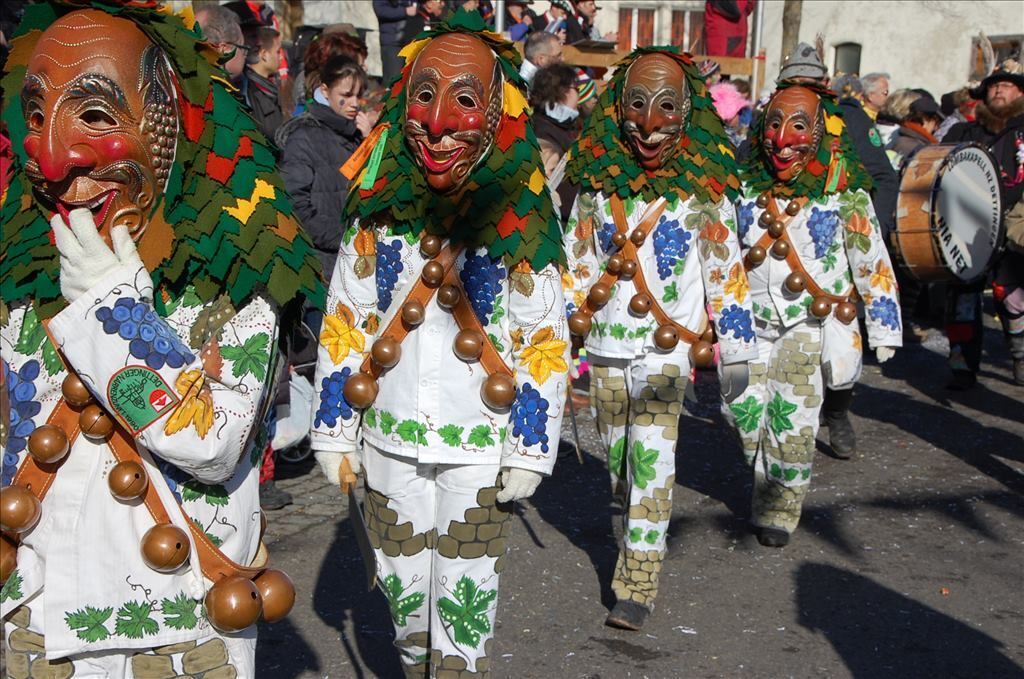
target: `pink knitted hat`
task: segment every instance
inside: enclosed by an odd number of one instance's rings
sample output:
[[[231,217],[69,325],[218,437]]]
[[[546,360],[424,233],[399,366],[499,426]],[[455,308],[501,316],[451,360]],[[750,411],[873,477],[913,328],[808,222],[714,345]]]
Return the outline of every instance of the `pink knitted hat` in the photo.
[[[749,101],[743,97],[732,83],[728,82],[721,82],[712,86],[710,89],[715,109],[724,121],[728,121],[739,113],[742,109],[751,105]]]

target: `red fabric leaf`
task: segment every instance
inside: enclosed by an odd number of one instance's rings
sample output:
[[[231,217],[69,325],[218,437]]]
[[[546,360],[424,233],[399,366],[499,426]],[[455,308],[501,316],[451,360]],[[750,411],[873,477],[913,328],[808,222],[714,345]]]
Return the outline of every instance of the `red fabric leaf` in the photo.
[[[516,231],[524,232],[528,219],[527,217],[519,218],[510,206],[495,227],[502,238],[506,238]]]
[[[514,119],[508,116],[503,115],[496,136],[495,142],[502,152],[506,152],[516,140],[524,138],[526,129],[526,122],[527,116],[524,114]]]
[[[251,138],[247,137],[241,137],[238,148],[233,158],[228,158],[219,156],[212,151],[209,152],[207,160],[206,169],[208,175],[215,180],[226,185],[234,171],[240,158],[245,157],[251,157],[253,154],[253,150]]]

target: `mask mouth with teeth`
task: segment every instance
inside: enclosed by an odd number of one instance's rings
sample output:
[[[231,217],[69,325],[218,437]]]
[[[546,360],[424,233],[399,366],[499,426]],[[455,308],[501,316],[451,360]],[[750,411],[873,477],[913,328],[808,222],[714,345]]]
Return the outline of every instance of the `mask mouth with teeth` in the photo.
[[[471,173],[487,155],[492,145],[502,110],[502,78],[491,50],[482,42],[467,34],[453,33],[435,38],[417,57],[410,71],[404,129],[406,141],[418,166],[422,170],[431,189],[440,194],[455,194],[464,186]]]
[[[794,86],[778,92],[770,102],[764,114],[764,128],[762,146],[775,177],[782,182],[789,182],[798,177],[815,157],[824,133],[824,122],[818,95],[812,90],[799,86]]]
[[[641,167],[648,171],[654,171],[664,166],[675,152],[681,140],[691,105],[691,101],[684,72],[680,65],[670,57],[659,54],[648,54],[638,58],[630,65],[626,75],[619,104],[622,134]]]
[[[178,126],[171,72],[164,54],[130,21],[96,10],[71,12],[51,25],[41,36],[30,59],[20,98],[26,126],[24,146],[27,155],[25,173],[41,206],[66,218],[71,209],[89,208],[100,234],[108,241],[111,228],[124,224],[136,242],[142,238],[167,181],[174,156]]]

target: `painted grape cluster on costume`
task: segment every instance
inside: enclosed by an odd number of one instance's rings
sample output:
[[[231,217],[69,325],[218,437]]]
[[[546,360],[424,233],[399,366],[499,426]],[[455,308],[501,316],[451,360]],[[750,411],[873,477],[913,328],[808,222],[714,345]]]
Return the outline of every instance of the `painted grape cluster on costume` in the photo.
[[[96,319],[102,323],[103,331],[109,335],[117,335],[123,340],[129,342],[129,351],[134,358],[144,361],[147,366],[157,370],[166,365],[171,368],[178,368],[194,360],[194,356],[166,324],[160,321],[150,305],[131,297],[118,297],[112,306],[99,306],[94,313]]]

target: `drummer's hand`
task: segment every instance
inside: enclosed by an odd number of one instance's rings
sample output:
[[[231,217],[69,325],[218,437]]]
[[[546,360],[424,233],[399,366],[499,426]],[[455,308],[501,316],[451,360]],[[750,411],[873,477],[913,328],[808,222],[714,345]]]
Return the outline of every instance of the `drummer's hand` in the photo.
[[[875,351],[877,362],[880,364],[884,363],[893,357],[895,353],[895,349],[891,347],[878,347]]]

